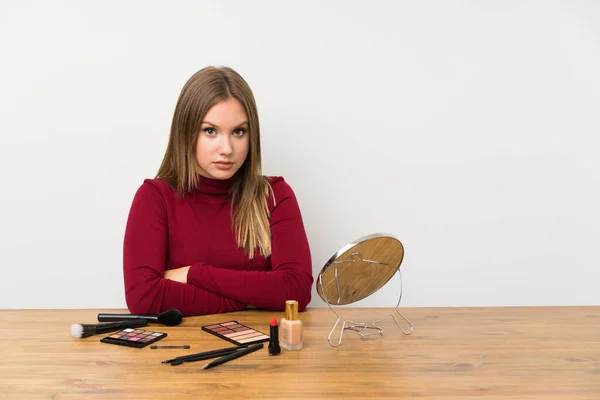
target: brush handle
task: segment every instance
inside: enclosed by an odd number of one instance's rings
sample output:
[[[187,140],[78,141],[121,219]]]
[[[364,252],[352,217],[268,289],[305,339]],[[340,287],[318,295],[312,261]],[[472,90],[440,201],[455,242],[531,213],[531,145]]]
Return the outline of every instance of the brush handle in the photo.
[[[98,313],[98,321],[101,322],[117,321],[132,320],[137,320],[142,319],[148,321],[154,321],[158,320],[158,315],[146,315],[124,314],[118,314],[102,313]]]
[[[138,319],[136,320],[121,321],[96,324],[73,324],[71,328],[71,336],[78,338],[85,338],[90,336],[119,330],[129,328],[136,328],[145,326],[149,323],[144,319]]]
[[[213,358],[222,356],[236,351],[237,350],[244,349],[248,347],[248,345],[240,345],[233,347],[225,348],[209,351],[191,354],[177,357],[173,359],[162,361],[162,363],[178,363],[173,365],[179,365],[185,361],[192,360],[200,360]]]
[[[139,319],[135,320],[132,320],[101,324],[95,324],[95,333],[100,334],[114,331],[127,328],[136,328],[140,327],[147,326],[148,321],[144,319]]]
[[[202,369],[209,369],[235,359],[256,351],[264,347],[264,343],[257,343],[259,344],[252,345],[242,350],[238,350],[223,356],[203,366]]]

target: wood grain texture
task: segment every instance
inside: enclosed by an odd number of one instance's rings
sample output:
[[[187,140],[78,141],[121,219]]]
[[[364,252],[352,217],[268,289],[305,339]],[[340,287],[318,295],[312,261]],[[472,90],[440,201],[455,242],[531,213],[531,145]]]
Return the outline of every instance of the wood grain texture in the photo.
[[[314,399],[415,398],[431,400],[514,399],[600,400],[600,307],[514,307],[510,308],[405,308],[401,310],[413,323],[416,331],[410,336],[403,335],[390,319],[384,322],[385,334],[361,340],[355,332],[346,332],[341,347],[330,347],[326,338],[336,319],[329,309],[311,309],[299,315],[304,323],[304,349],[297,352],[283,352],[282,356],[270,357],[265,349],[209,370],[202,370],[203,361],[175,366],[161,364],[162,360],[177,356],[231,346],[231,344],[200,330],[202,325],[236,319],[240,322],[268,333],[269,319],[283,314],[252,310],[236,313],[188,318],[178,327],[150,326],[152,330],[166,332],[169,336],[156,344],[190,344],[190,350],[158,350],[129,348],[98,342],[102,335],[77,340],[69,335],[72,323],[96,323],[97,312],[127,312],[123,310],[0,310],[0,399],[171,399],[214,398],[269,399]],[[344,317],[359,321],[383,314],[385,309],[344,309]]]

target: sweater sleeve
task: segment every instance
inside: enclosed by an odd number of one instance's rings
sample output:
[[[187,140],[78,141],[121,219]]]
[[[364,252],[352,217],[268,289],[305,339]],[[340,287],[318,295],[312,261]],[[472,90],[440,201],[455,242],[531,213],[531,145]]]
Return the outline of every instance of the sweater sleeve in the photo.
[[[276,200],[270,216],[270,223],[272,243],[271,264],[271,271],[252,271],[225,269],[199,262],[192,265],[188,273],[187,281],[195,286],[236,300],[243,303],[269,310],[284,310],[286,300],[297,300],[301,311],[305,309],[311,299],[311,292],[313,281],[310,249],[298,203],[293,190],[280,176],[272,184]]]
[[[124,241],[123,261],[126,303],[132,314],[156,314],[171,309],[178,309],[186,316],[209,314],[243,310],[247,308],[246,304],[192,285],[164,279],[168,240],[167,212],[164,200],[158,188],[151,184],[145,182],[138,190],[132,203],[127,222]]]

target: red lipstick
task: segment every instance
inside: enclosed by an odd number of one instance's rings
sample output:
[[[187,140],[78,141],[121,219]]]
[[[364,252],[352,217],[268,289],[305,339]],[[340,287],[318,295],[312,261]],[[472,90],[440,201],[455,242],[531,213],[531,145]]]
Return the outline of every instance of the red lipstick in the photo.
[[[279,343],[279,337],[277,321],[275,317],[273,317],[270,323],[270,339],[268,347],[268,352],[270,356],[281,355],[281,349]]]

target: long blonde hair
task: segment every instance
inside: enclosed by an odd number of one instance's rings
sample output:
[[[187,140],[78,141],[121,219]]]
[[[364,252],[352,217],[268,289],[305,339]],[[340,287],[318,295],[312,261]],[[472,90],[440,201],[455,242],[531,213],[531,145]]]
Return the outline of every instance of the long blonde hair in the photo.
[[[232,203],[232,217],[237,244],[244,249],[249,258],[253,258],[257,247],[265,258],[271,254],[271,235],[267,197],[274,194],[267,178],[262,175],[259,118],[254,96],[247,82],[235,71],[228,67],[210,67],[200,69],[185,84],[180,94],[173,116],[168,146],[156,177],[169,182],[181,196],[196,190],[200,179],[195,151],[202,122],[208,110],[218,102],[231,98],[237,99],[243,106],[248,118],[249,150],[245,161],[235,175],[230,192]]]

